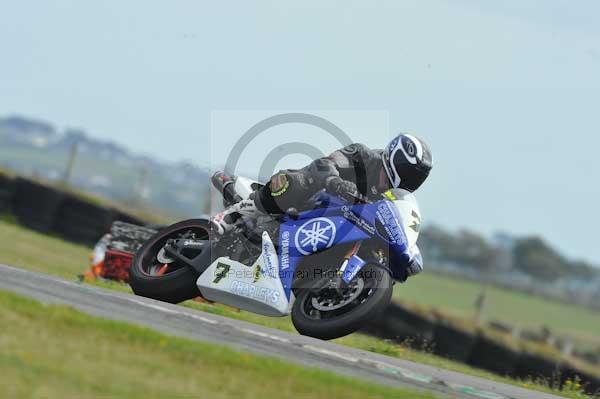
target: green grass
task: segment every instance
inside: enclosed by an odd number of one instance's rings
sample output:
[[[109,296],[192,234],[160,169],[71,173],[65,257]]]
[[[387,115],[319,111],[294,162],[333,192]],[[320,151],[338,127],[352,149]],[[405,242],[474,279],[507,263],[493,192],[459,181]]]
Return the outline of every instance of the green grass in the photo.
[[[4,216],[4,220],[0,220],[0,262],[5,264],[14,265],[34,271],[58,276],[72,280],[83,271],[89,261],[90,249],[82,246],[69,243],[59,238],[52,237],[32,231],[6,220],[8,216]]]
[[[222,346],[208,344],[167,336],[147,329],[88,316],[66,307],[48,306],[11,294],[0,292],[0,374],[0,397],[7,398],[41,397],[46,398],[96,398],[100,397],[121,398],[266,398],[272,397],[291,398],[433,398],[428,394],[373,385],[323,371],[296,366],[279,360],[237,352]]]
[[[39,272],[56,275],[72,280],[86,268],[90,249],[37,233],[9,222],[0,220],[0,262]],[[501,382],[518,385],[575,398],[580,397],[575,394],[558,392],[549,388],[543,384],[517,381],[506,378],[425,352],[414,350],[407,347],[360,334],[353,334],[333,342],[359,349],[400,358]],[[289,318],[270,318],[246,312],[237,312],[226,306],[201,304],[188,300],[183,305],[211,313],[246,321],[283,331],[296,332]],[[126,292],[131,292],[128,286],[112,282],[98,281],[94,285]],[[420,292],[410,298],[417,303],[417,298],[425,300],[429,295],[436,296],[440,292],[432,292],[430,287],[426,287]],[[426,274],[413,279],[409,284],[400,286],[402,296],[408,297],[408,290],[411,285],[421,280],[431,280]],[[18,246],[13,242],[18,241]],[[462,315],[468,315],[467,311]]]
[[[600,346],[600,312],[536,296],[489,286],[486,291],[487,303],[485,317],[489,320],[500,320],[521,327],[535,329],[546,326],[556,333],[578,339],[595,340]],[[473,319],[474,315],[474,302],[484,288],[481,284],[431,273],[424,273],[398,287],[395,292],[395,298],[407,303],[412,303],[439,309],[458,317]]]

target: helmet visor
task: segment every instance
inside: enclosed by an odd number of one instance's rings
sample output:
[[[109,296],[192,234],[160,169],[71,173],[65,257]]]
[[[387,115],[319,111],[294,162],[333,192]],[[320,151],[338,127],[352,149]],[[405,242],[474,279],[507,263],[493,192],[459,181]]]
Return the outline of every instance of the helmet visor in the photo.
[[[401,176],[401,179],[399,188],[401,188],[413,192],[415,191],[424,183],[428,176],[430,172],[426,172],[420,169],[415,168],[410,173],[405,176]]]
[[[424,182],[429,175],[430,169],[430,163],[425,161],[425,159],[420,160],[421,164],[409,164],[400,152],[394,155],[394,162],[397,166],[396,170],[400,179],[398,187],[412,192],[416,191]]]

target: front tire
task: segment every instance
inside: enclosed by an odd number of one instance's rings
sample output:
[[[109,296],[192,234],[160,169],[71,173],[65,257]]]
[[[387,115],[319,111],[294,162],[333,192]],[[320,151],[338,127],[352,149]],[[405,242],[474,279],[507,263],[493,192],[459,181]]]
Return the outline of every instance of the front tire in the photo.
[[[334,339],[348,335],[362,328],[368,322],[380,314],[390,303],[393,287],[393,280],[387,271],[375,264],[367,264],[352,281],[349,290],[354,289],[345,306],[342,301],[333,297],[335,293],[328,297],[326,291],[318,286],[323,284],[323,280],[315,280],[311,282],[311,286],[296,290],[297,295],[291,314],[293,324],[300,334],[326,340]],[[356,292],[359,287],[361,292]],[[331,310],[327,311],[327,305]]]
[[[135,256],[130,270],[129,283],[135,294],[166,302],[177,303],[197,297],[201,295],[196,285],[199,275],[194,269],[186,265],[178,265],[176,261],[168,265],[168,272],[159,274],[160,265],[157,259],[157,254],[164,246],[168,239],[175,238],[184,234],[194,233],[197,239],[204,239],[209,240],[211,232],[209,222],[204,219],[191,219],[174,224],[163,229],[148,240],[139,250]]]

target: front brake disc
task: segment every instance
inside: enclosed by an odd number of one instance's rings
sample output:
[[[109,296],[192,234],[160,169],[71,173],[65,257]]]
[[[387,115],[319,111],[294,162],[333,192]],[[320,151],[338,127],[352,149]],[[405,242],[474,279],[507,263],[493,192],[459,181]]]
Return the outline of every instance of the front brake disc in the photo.
[[[333,299],[313,296],[311,300],[311,304],[314,309],[324,312],[333,311],[341,308],[352,302],[360,296],[365,286],[365,284],[362,278],[359,278],[352,283],[354,283],[342,291],[344,293],[341,297]],[[336,295],[340,295],[336,293]]]

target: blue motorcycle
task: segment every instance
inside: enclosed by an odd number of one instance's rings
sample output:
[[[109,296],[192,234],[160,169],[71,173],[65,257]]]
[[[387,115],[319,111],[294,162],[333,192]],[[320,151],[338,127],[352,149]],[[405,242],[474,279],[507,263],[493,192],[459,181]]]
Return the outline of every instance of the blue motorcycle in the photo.
[[[406,266],[418,237],[421,218],[416,198],[407,191],[396,189],[385,192],[380,200],[371,202],[345,199],[322,192],[315,195],[312,208],[303,212],[291,209],[281,216],[262,216],[256,219],[240,218],[231,232],[217,238],[211,231],[208,219],[193,219],[180,222],[161,230],[144,244],[136,254],[130,272],[130,284],[135,294],[174,303],[200,296],[208,301],[221,303],[254,313],[275,317],[291,316],[294,325],[301,334],[323,339],[333,339],[355,332],[385,309],[391,299],[394,281],[404,281],[407,276]],[[213,184],[223,196],[225,207],[247,197],[262,185],[242,177],[230,177],[222,173],[213,178]]]

